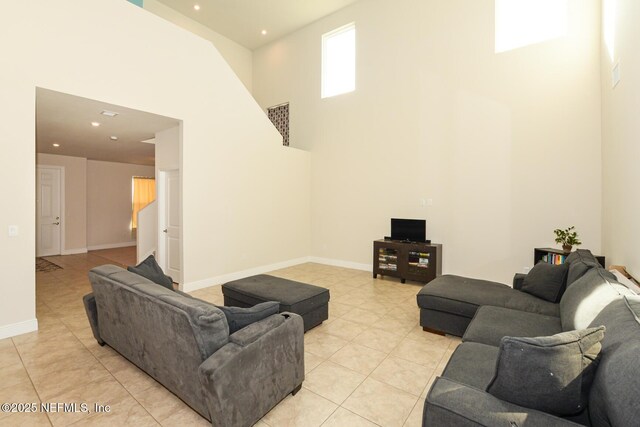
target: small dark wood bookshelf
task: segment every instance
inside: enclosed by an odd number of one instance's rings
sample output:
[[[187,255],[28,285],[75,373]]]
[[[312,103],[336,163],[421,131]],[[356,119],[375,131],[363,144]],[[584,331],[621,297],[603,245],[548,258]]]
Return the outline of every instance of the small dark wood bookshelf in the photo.
[[[373,249],[373,276],[375,279],[379,275],[399,278],[403,284],[408,280],[426,283],[441,275],[442,255],[442,244],[433,244],[387,240],[374,240]]]
[[[557,255],[562,256],[566,258],[571,252],[567,252],[561,249],[551,248],[534,248],[534,265],[541,261],[549,262],[549,256]],[[605,256],[594,255],[603,268],[605,268]],[[561,262],[564,263],[564,258]]]

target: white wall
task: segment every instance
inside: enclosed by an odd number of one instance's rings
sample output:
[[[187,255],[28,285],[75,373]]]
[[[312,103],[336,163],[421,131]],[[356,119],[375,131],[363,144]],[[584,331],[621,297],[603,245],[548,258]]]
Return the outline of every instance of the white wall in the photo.
[[[494,0],[369,0],[355,4],[254,52],[253,94],[263,108],[290,100],[291,118],[291,145],[312,150],[312,256],[370,264],[372,240],[389,234],[389,217],[426,218],[428,238],[444,244],[444,272],[510,282],[513,273],[531,265],[535,246],[553,245],[553,228],[576,225],[586,248],[601,252],[601,166],[599,64],[599,0],[571,0],[567,36],[500,54],[494,54]],[[320,99],[321,34],[353,21],[357,29],[357,91],[333,98]],[[433,199],[433,206],[421,207],[421,199]]]
[[[12,2],[4,4],[0,18],[0,112],[0,149],[12,155],[2,158],[0,193],[10,202],[0,213],[0,256],[4,265],[0,307],[0,334],[9,335],[29,330],[35,324],[35,89],[42,87],[183,120],[183,207],[184,281],[204,283],[209,278],[308,255],[310,242],[309,153],[281,146],[281,138],[240,81],[209,42],[125,1],[36,0],[31,2]],[[8,225],[19,225],[20,236],[9,238],[6,232]],[[143,72],[160,63],[152,72]]]
[[[212,42],[222,56],[240,79],[247,89],[251,92],[252,88],[252,51],[227,38],[203,25],[191,19],[156,0],[144,0],[143,5],[144,9],[161,17],[179,26]],[[171,60],[171,58],[166,58],[166,60]]]
[[[640,247],[640,224],[637,219],[640,208],[640,169],[637,161],[640,157],[640,121],[637,116],[640,109],[640,52],[637,47],[640,36],[640,3],[636,0],[603,0],[603,42],[601,52],[602,67],[601,71],[602,81],[603,196],[603,244],[608,264],[617,264],[626,265],[628,270],[636,278],[640,277],[640,259],[638,255]],[[614,89],[612,86],[612,68],[617,62],[620,67],[620,82]]]
[[[87,208],[86,204],[87,184],[87,160],[84,158],[38,153],[36,159],[37,165],[62,166],[65,168],[65,217],[64,215],[65,243],[62,253],[79,253],[86,252],[87,248]]]
[[[165,170],[180,169],[181,160],[180,159],[180,143],[181,135],[180,126],[179,126],[156,133],[155,136],[155,157],[156,177],[159,170]]]
[[[132,202],[132,180],[133,176],[155,177],[155,167],[121,163],[87,160],[87,243],[89,250],[103,249],[108,247],[129,246],[135,245],[135,237],[132,233],[131,226]]]

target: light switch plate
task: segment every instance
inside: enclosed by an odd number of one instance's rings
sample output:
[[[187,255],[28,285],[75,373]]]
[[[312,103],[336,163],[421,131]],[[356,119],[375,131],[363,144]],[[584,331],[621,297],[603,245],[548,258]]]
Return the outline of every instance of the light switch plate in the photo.
[[[16,225],[10,225],[8,228],[8,234],[11,238],[12,237],[18,236],[19,232],[18,226]]]

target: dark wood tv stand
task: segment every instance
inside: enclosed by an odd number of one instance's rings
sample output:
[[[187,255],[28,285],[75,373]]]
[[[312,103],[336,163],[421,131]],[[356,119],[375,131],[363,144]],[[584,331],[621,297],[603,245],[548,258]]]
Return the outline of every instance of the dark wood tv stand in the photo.
[[[373,276],[375,279],[379,275],[399,278],[403,284],[408,280],[426,283],[441,275],[442,267],[442,244],[433,244],[387,240],[374,240],[373,251]]]

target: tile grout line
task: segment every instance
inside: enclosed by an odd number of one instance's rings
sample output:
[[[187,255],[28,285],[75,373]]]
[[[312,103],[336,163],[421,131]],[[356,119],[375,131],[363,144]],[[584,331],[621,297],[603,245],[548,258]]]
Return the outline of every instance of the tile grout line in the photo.
[[[33,389],[37,396],[41,404],[43,401],[34,383],[30,373],[25,364],[22,355],[21,355],[19,350],[15,343],[15,342],[12,337],[12,342],[14,346],[15,350],[19,357],[22,364],[23,368],[25,371]],[[44,412],[50,425],[53,426],[53,421],[52,421],[48,412]]]
[[[142,408],[157,424],[162,425],[147,409],[147,408],[138,401],[130,392],[113,374],[107,367],[80,339],[73,330],[71,330],[68,326],[56,312],[50,308],[46,302],[42,302],[52,311],[54,317],[65,327],[91,356],[103,367],[110,377],[114,379],[136,403],[138,403]],[[26,367],[23,362],[24,369],[32,380]],[[85,420],[77,420],[70,425],[72,425]],[[57,279],[64,285],[67,284],[61,279]],[[31,381],[35,391],[38,393],[36,388],[32,381]],[[53,425],[53,423],[50,419],[48,413],[47,415],[50,423]],[[78,272],[84,272],[84,270],[77,269]],[[99,257],[99,255],[94,255]],[[38,396],[40,398],[39,393]]]
[[[123,389],[130,396],[158,425],[162,425],[147,409],[127,388],[108,368],[87,346],[76,336],[76,340],[77,338],[83,346],[94,358]],[[144,373],[157,382],[156,380],[145,372]],[[75,334],[72,330],[72,333],[75,337]],[[128,359],[124,358],[130,363]]]
[[[372,376],[375,371],[383,362],[392,357],[391,353],[399,346],[403,340],[408,339],[413,329],[413,328],[403,335],[397,334],[401,337],[397,344],[386,354],[384,359],[368,374],[365,377],[343,401],[337,407],[321,425],[324,425],[330,416],[340,408],[350,412],[378,426],[380,425],[365,416],[352,411],[345,407],[343,405],[367,379],[371,378],[372,380],[376,381],[417,398],[417,399],[406,418],[402,419],[402,425],[404,426],[416,406],[421,401],[422,392],[417,396],[412,393],[406,391],[380,380],[379,380]],[[362,375],[361,373],[353,370],[338,363],[330,361],[330,358],[345,347],[343,346],[308,372],[310,373],[317,369],[319,366],[328,361],[352,372]],[[344,340],[348,343],[352,343],[356,345],[360,345],[353,342],[356,338],[371,329],[378,329],[386,332],[390,332],[371,326],[370,326],[350,340]],[[433,369],[430,377],[425,386],[426,387],[433,376],[442,359],[446,354],[446,350],[445,350]],[[307,390],[312,393],[335,404],[336,403],[322,396],[303,386]],[[357,323],[342,318],[346,313],[341,316],[338,316],[335,320],[340,319],[357,324]],[[365,345],[361,345],[376,351],[381,351],[378,349],[374,349]],[[337,336],[326,332],[321,332],[335,337]],[[450,347],[451,343],[448,344],[447,349]],[[411,363],[416,363],[411,361],[407,361]],[[351,307],[357,308],[355,305]]]

